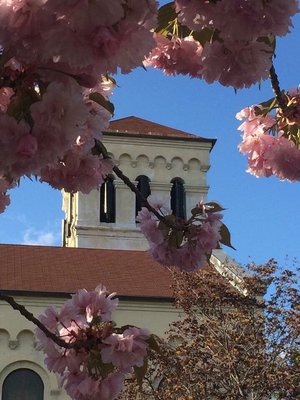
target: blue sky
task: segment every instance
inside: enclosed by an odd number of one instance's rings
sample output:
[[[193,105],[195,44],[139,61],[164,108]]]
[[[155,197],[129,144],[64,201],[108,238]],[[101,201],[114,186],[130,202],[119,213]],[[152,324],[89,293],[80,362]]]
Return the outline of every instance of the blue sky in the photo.
[[[228,250],[228,254],[243,263],[253,260],[258,263],[264,262],[273,256],[283,262],[286,256],[300,258],[299,239],[300,215],[298,205],[300,201],[299,183],[280,182],[275,177],[258,179],[246,173],[246,159],[236,150],[240,139],[237,129],[240,122],[235,119],[235,114],[244,107],[270,98],[272,94],[269,82],[264,82],[260,88],[256,87],[236,93],[230,88],[225,88],[218,84],[209,85],[204,82],[186,77],[165,77],[160,71],[137,69],[131,74],[117,77],[118,87],[112,98],[116,108],[115,119],[133,115],[206,137],[217,139],[217,143],[211,154],[211,169],[208,174],[208,182],[210,186],[209,199],[219,201],[226,209],[224,221],[231,231],[233,243],[237,251]],[[11,191],[11,204],[5,213],[0,216],[0,243],[61,245],[61,221],[63,217],[60,192],[54,190],[43,184],[26,180],[21,181],[20,188]],[[299,86],[300,45],[300,15],[294,18],[295,29],[288,36],[278,41],[275,65],[283,89]]]

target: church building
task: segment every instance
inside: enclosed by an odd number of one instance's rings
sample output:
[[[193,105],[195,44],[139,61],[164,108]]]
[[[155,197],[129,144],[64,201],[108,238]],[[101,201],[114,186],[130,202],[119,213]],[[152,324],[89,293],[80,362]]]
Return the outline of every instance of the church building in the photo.
[[[101,282],[112,292],[117,292],[121,303],[113,317],[119,325],[130,324],[146,328],[159,335],[163,335],[171,322],[178,318],[178,312],[172,305],[171,277],[169,271],[156,263],[147,253],[147,243],[140,231],[136,217],[141,205],[133,192],[112,173],[101,186],[88,195],[63,193],[63,207],[64,213],[62,247],[10,245],[0,245],[0,291],[12,296],[38,317],[51,303],[59,307],[79,288],[93,289]],[[109,129],[104,134],[103,141],[115,163],[135,184],[145,197],[151,194],[169,195],[171,208],[174,214],[180,217],[188,216],[189,210],[202,199],[206,199],[208,189],[206,174],[210,166],[209,156],[215,141],[135,117],[127,117],[111,122]],[[46,369],[41,352],[37,351],[33,325],[2,300],[0,306],[0,400],[67,400],[68,396],[59,386],[57,377]],[[221,271],[224,255],[218,250],[210,259],[214,267]],[[232,271],[233,282],[240,279],[236,271]]]

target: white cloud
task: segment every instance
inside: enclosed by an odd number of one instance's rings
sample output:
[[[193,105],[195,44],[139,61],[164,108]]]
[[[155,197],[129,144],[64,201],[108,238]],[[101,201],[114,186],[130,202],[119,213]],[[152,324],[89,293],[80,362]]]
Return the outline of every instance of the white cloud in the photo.
[[[40,231],[33,228],[29,228],[24,231],[23,239],[23,243],[21,244],[30,245],[43,245],[48,246],[59,245],[60,243],[60,233],[53,231]]]
[[[17,224],[25,225],[25,226],[29,224],[28,219],[26,215],[22,213],[15,213],[9,214],[9,208],[7,212],[3,214],[3,218],[14,223],[19,223]]]

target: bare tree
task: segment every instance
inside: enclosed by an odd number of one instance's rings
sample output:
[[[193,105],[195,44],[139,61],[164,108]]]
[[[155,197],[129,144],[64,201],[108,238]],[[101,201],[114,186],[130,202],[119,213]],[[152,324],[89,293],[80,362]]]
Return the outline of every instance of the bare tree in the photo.
[[[299,361],[300,357],[299,344],[300,331],[299,316],[299,286],[297,286],[297,272],[287,270],[280,270],[275,260],[270,260],[267,264],[258,267],[254,265],[249,266],[250,274],[246,274],[241,285],[235,288],[223,277],[211,268],[207,268],[196,274],[174,273],[174,280],[173,284],[176,306],[184,311],[184,318],[171,326],[166,340],[161,343],[160,353],[152,353],[150,360],[151,367],[146,375],[143,385],[139,388],[134,381],[129,382],[123,399],[188,400],[210,399],[215,400],[229,400],[296,399],[300,397],[299,382]]]

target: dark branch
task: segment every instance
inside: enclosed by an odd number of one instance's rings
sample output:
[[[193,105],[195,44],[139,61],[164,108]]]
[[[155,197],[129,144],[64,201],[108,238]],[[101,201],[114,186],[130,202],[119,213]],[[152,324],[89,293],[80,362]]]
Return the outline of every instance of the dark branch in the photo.
[[[278,103],[283,113],[284,113],[287,107],[287,100],[285,96],[284,97],[284,92],[280,89],[280,85],[279,82],[278,77],[275,70],[273,63],[272,66],[270,70],[270,76],[271,84],[273,91],[274,92]]]
[[[4,300],[6,302],[11,305],[12,308],[20,312],[20,314],[24,316],[26,319],[30,321],[40,329],[41,329],[46,336],[52,340],[61,347],[68,348],[74,348],[74,345],[67,343],[61,339],[52,332],[47,329],[37,318],[22,305],[16,302],[13,297],[0,293],[0,300]]]
[[[16,310],[29,321],[35,325],[50,339],[59,346],[68,349],[73,349],[78,350],[82,348],[91,348],[100,339],[90,338],[83,342],[68,343],[63,340],[58,336],[52,332],[47,329],[45,325],[40,322],[37,318],[22,305],[16,302],[13,297],[0,293],[0,300],[4,300],[6,302],[11,305],[12,308]]]

